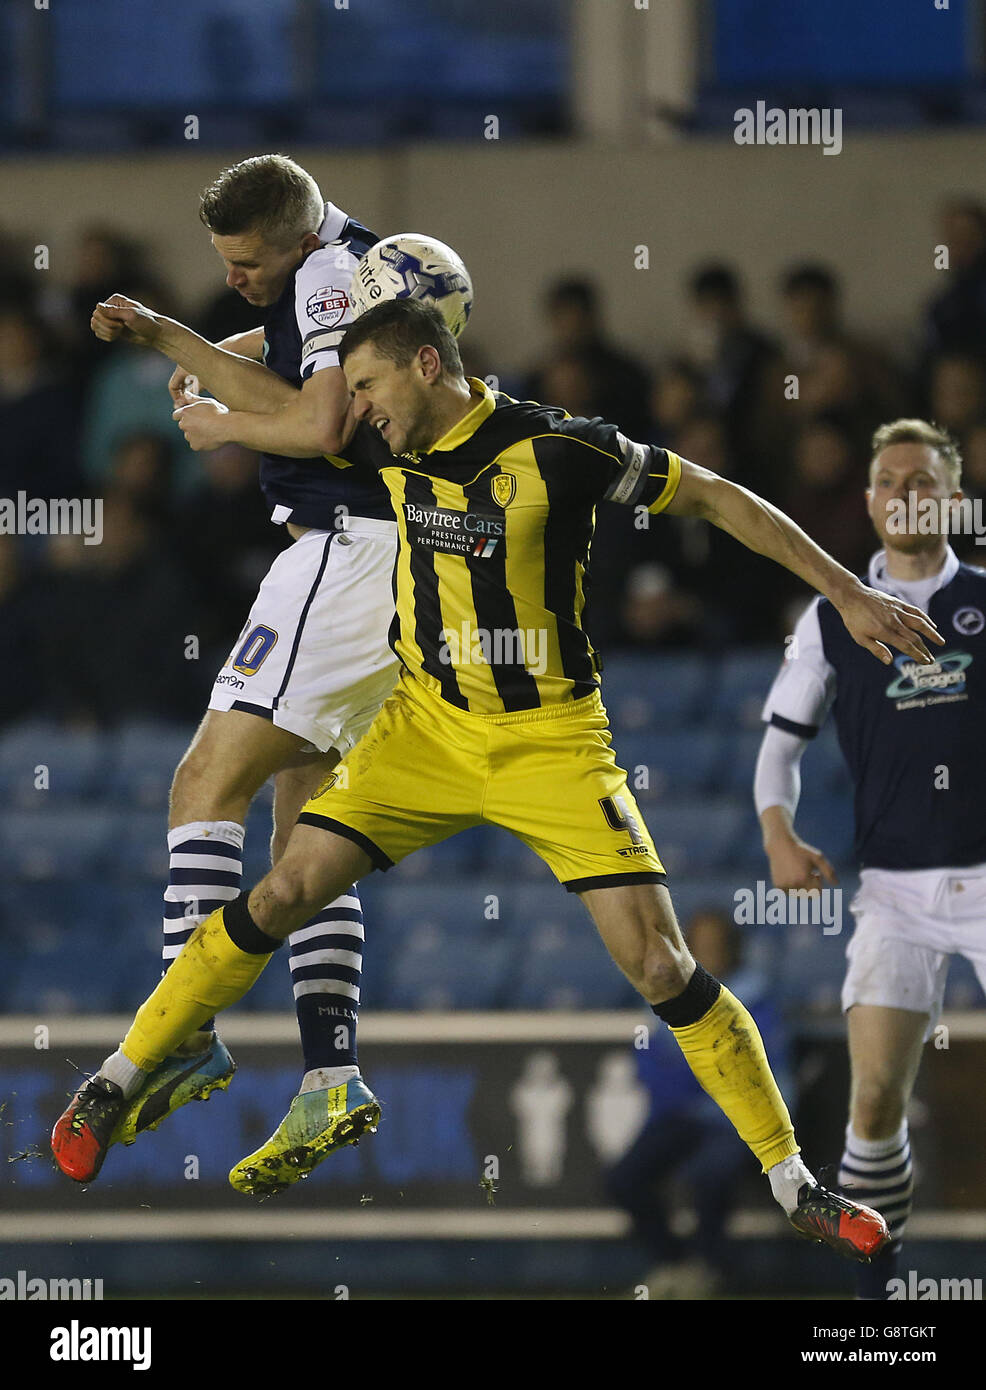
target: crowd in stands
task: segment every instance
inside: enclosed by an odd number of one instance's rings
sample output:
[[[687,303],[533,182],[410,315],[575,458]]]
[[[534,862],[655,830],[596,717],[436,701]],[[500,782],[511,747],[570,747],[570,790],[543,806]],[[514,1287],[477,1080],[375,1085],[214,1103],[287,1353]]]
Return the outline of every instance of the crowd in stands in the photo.
[[[93,305],[116,288],[178,316],[212,340],[255,326],[255,312],[231,290],[190,311],[154,271],[146,251],[109,226],[80,231],[71,279],[56,290],[34,270],[26,247],[0,238],[0,497],[101,497],[104,505],[104,541],[0,535],[0,619],[19,677],[0,688],[0,724],[37,713],[100,726],[143,715],[188,719],[200,712],[214,676],[242,625],[260,578],[288,537],[268,521],[256,482],[256,458],[236,446],[193,456],[173,424],[166,386],[171,365],[156,353],[98,342],[88,330]],[[862,572],[875,545],[863,503],[872,430],[897,415],[925,415],[952,430],[962,445],[966,493],[986,497],[986,206],[956,198],[939,208],[939,240],[950,249],[943,289],[926,304],[910,358],[848,329],[837,273],[812,262],[789,268],[780,280],[777,321],[767,328],[750,321],[739,270],[727,264],[696,265],[688,283],[688,314],[673,355],[657,363],[638,362],[611,339],[597,289],[589,280],[565,277],[550,286],[544,302],[546,345],[523,377],[502,377],[506,390],[614,422],[630,437],[662,445],[771,499],[849,569]],[[808,590],[704,521],[662,517],[645,524],[630,508],[600,508],[585,626],[602,653],[781,642]],[[468,338],[463,344],[467,368],[482,376],[495,369]],[[981,553],[970,537],[960,537],[955,548],[975,564]]]
[[[564,405],[572,414],[599,415],[619,423],[628,435],[667,447],[773,501],[852,572],[863,573],[876,544],[864,506],[872,433],[878,425],[902,415],[930,417],[958,437],[964,460],[964,493],[986,499],[986,208],[968,199],[951,199],[939,209],[938,242],[949,248],[945,287],[925,305],[909,356],[848,329],[838,276],[831,268],[808,262],[786,270],[778,286],[778,320],[769,332],[748,317],[739,270],[720,263],[697,265],[688,284],[688,314],[675,352],[650,371],[611,343],[593,284],[569,278],[553,284],[544,303],[551,345],[522,386],[531,397]],[[690,519],[659,518],[645,528],[628,509],[611,507],[599,510],[586,626],[602,651],[780,642],[809,593],[799,580],[747,551],[715,527]],[[983,552],[970,534],[952,538],[959,557],[980,564]]]

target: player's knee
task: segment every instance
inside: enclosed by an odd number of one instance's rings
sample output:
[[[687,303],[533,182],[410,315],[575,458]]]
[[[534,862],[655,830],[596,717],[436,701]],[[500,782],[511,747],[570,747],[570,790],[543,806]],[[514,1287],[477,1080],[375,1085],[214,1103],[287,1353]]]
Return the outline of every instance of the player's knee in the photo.
[[[857,1080],[854,1090],[853,1105],[853,1127],[861,1138],[884,1138],[896,1132],[904,1116],[907,1098],[900,1082],[891,1077],[873,1077]]]
[[[645,950],[641,958],[636,986],[645,999],[652,1004],[663,1003],[681,994],[687,984],[690,972],[690,960],[671,949],[670,945],[662,941]]]
[[[310,869],[298,858],[278,863],[262,884],[265,912],[271,925],[278,929],[277,934],[287,934],[312,916],[321,904],[319,886]]]

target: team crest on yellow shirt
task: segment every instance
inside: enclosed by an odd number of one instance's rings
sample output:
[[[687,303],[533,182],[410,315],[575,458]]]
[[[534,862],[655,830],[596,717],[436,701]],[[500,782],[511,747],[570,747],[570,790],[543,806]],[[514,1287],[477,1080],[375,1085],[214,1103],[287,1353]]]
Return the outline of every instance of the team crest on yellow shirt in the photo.
[[[505,508],[513,499],[516,493],[516,476],[507,472],[502,472],[493,477],[491,487],[493,497],[499,506]]]

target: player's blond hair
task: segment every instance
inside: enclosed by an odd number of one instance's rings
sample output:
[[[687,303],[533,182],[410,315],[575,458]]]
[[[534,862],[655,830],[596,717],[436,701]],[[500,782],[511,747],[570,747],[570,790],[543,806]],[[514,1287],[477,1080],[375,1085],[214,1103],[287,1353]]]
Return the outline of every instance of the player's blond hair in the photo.
[[[901,443],[914,443],[928,446],[937,452],[947,472],[950,485],[955,491],[960,489],[962,460],[958,443],[949,432],[933,423],[917,418],[901,418],[877,428],[873,436],[870,471],[870,478],[872,482],[873,468],[880,453],[889,446]]]
[[[200,220],[215,235],[226,236],[257,232],[272,246],[279,250],[289,250],[310,233],[318,231],[324,218],[324,201],[315,178],[284,154],[269,154],[249,158],[223,170],[201,195]]]

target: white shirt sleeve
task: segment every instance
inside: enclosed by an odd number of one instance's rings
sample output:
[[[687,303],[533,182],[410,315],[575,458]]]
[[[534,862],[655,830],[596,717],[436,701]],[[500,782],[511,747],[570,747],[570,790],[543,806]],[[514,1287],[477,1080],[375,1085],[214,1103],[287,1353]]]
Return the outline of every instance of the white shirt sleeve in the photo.
[[[778,805],[785,807],[793,819],[801,792],[800,761],[808,743],[824,722],[835,696],[836,680],[835,671],[824,655],[818,613],[817,597],[806,609],[788,642],[784,663],[767,696],[762,717],[768,724],[758,758],[754,780],[754,798],[758,816],[769,806]]]
[[[788,640],[784,662],[768,693],[762,715],[764,721],[799,737],[809,739],[815,736],[828,714],[836,694],[836,673],[824,654],[818,612],[820,597],[811,602],[797,623],[793,637]]]
[[[354,321],[349,293],[354,272],[360,258],[350,249],[348,242],[335,241],[311,253],[298,270],[295,283],[295,312],[302,343],[301,362],[301,376],[305,381],[316,371],[339,365],[338,348],[346,329]]]
[[[786,808],[793,820],[801,794],[800,760],[809,741],[770,725],[765,732],[758,757],[754,778],[754,799],[758,817],[768,807],[778,805]]]

